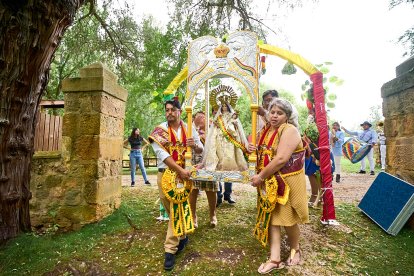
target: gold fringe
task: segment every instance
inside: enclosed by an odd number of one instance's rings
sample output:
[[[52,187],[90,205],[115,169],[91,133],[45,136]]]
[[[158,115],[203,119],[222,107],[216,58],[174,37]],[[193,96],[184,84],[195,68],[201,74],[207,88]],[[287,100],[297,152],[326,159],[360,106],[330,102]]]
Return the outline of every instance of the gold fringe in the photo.
[[[173,231],[175,236],[181,236],[190,233],[194,232],[195,229],[189,202],[188,201],[189,196],[191,192],[193,186],[191,181],[183,181],[183,187],[177,187],[177,173],[167,168],[162,177],[161,184],[163,192],[167,199],[172,202],[170,209],[171,221],[173,225]]]

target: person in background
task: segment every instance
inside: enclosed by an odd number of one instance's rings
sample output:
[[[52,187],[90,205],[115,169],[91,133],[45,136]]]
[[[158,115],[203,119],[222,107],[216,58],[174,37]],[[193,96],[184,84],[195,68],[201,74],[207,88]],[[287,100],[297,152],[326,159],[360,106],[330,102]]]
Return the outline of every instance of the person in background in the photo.
[[[160,202],[159,206],[159,210],[160,214],[159,217],[155,218],[159,221],[168,221],[169,219],[168,213],[164,207],[162,203],[163,202]]]
[[[343,127],[342,128],[346,133],[352,135],[356,136],[362,141],[372,146],[371,150],[369,152],[366,157],[368,159],[370,168],[370,175],[375,175],[374,168],[375,170],[375,165],[373,155],[373,147],[377,142],[377,135],[375,131],[371,130],[372,124],[367,121],[364,121],[360,126],[364,129],[361,131],[350,131]],[[365,174],[366,172],[366,167],[365,158],[361,160],[361,165],[359,173],[361,174]]]
[[[261,130],[268,122],[267,120],[267,116],[269,104],[274,98],[278,98],[279,94],[277,90],[268,90],[263,93],[262,98],[262,106],[259,106],[258,115],[257,128],[257,132]]]
[[[378,134],[378,138],[380,145],[380,152],[381,166],[381,170],[385,170],[386,166],[386,139],[383,128],[384,124],[382,121],[378,123],[379,130]]]
[[[230,204],[235,204],[236,202],[232,197],[232,187],[233,183],[229,182],[224,182],[224,194],[223,191],[222,183],[220,181],[219,186],[219,190],[217,193],[217,207],[221,205],[223,201],[223,199],[229,203]]]
[[[127,146],[129,142],[130,148],[130,152],[129,156],[130,160],[131,185],[131,187],[135,187],[135,183],[136,165],[138,164],[142,174],[144,181],[145,185],[152,185],[148,180],[145,167],[142,153],[145,148],[150,143],[146,139],[141,136],[139,128],[133,128],[130,136],[124,142],[124,147],[128,147]],[[144,146],[141,144],[146,143]]]
[[[334,156],[335,170],[336,177],[335,178],[336,183],[340,182],[341,167],[342,147],[342,146],[344,142],[344,132],[340,130],[340,125],[337,121],[332,124],[332,129],[330,139],[331,144],[332,152]]]
[[[190,205],[193,217],[195,229],[198,227],[198,222],[196,210],[197,199],[200,191],[202,190],[205,191],[207,197],[209,208],[210,222],[210,226],[214,228],[217,224],[216,209],[217,196],[218,188],[218,183],[211,181],[193,181],[193,189],[190,195]],[[193,119],[194,121],[194,125],[199,135],[201,142],[205,145],[205,136],[206,118],[204,112],[200,111],[195,114]],[[202,159],[202,154],[192,153],[193,160],[193,164],[196,165],[200,163]]]

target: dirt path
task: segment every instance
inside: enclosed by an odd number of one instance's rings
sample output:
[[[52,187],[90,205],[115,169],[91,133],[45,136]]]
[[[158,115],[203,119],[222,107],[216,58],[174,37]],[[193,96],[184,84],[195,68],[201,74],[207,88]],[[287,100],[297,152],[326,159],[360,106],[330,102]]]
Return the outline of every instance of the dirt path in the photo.
[[[334,196],[335,203],[345,202],[346,203],[358,203],[362,198],[374,180],[376,176],[367,175],[363,175],[355,173],[343,173],[341,176],[341,182],[337,183],[333,182]],[[233,188],[235,192],[235,196],[237,199],[237,190],[254,190],[254,188],[249,185],[239,185],[235,184]],[[130,186],[130,176],[125,174],[122,178],[122,186]],[[156,188],[156,175],[149,175],[148,178],[154,188]],[[137,185],[143,185],[143,180],[141,176],[137,176]],[[307,181],[307,186],[308,192],[310,195],[310,187]]]
[[[283,271],[282,275],[342,275],[347,274],[354,269],[352,264],[345,263],[336,265],[334,270],[331,266],[330,254],[333,256],[337,253],[342,256],[345,249],[339,244],[332,243],[327,232],[336,231],[348,234],[353,231],[347,225],[339,220],[340,225],[327,228],[323,228],[319,221],[322,209],[318,208],[315,209],[309,209],[310,223],[301,225],[301,246],[305,261],[303,265],[287,268]],[[341,183],[333,183],[335,205],[337,206],[342,203],[348,203],[357,205],[363,197],[376,176],[362,175],[355,173],[343,173]],[[247,199],[246,196],[254,197],[256,193],[255,188],[250,185],[235,184],[233,187],[233,197],[236,201],[241,202]],[[286,241],[286,237],[284,237],[282,247],[282,257],[287,258],[289,248]],[[156,175],[150,175],[149,180],[152,184],[151,189],[157,189],[156,180]],[[325,247],[329,245],[331,250],[328,257],[324,256],[320,249]],[[143,181],[141,175],[137,179],[137,187],[133,188],[138,190],[142,189]],[[130,186],[130,176],[123,176],[123,186]],[[222,206],[218,210],[218,216],[220,216],[226,206]],[[310,196],[310,186],[307,182],[308,194]],[[220,256],[225,260],[229,256]],[[343,271],[343,273],[333,272],[335,271]],[[236,202],[236,206],[243,206],[238,204]],[[201,197],[206,197],[203,193]]]

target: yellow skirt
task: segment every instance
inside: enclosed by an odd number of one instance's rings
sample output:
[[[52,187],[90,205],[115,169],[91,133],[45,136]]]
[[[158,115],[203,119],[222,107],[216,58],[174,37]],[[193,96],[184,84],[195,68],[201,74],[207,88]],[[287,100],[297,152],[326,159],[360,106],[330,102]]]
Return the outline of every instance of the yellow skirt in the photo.
[[[309,223],[309,215],[308,210],[306,184],[305,175],[304,170],[302,173],[295,175],[290,176],[285,178],[286,181],[290,188],[289,199],[285,205],[277,204],[275,208],[272,213],[270,224],[278,226],[291,226],[295,224],[305,223]]]

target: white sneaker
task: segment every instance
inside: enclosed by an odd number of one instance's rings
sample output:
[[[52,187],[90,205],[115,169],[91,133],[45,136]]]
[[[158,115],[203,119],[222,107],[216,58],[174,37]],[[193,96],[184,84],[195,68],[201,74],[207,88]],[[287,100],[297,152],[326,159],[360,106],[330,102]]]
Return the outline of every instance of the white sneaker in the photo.
[[[163,217],[164,222],[165,221],[169,221],[169,217]]]
[[[160,215],[160,216],[156,218],[156,220],[161,221],[165,220],[164,219],[164,217]]]

